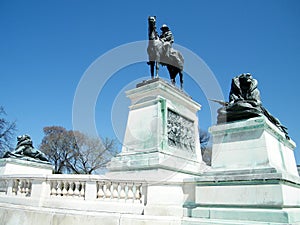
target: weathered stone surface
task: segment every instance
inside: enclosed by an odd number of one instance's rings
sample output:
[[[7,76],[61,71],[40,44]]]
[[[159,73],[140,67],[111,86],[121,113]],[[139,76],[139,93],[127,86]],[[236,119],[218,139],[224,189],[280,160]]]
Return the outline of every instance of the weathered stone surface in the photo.
[[[298,174],[293,151],[295,147],[295,143],[291,140],[285,137],[285,133],[263,116],[255,118],[223,124],[217,125],[210,128],[213,138],[212,161],[212,166],[211,170],[204,173],[200,176],[185,181],[195,185],[195,190],[194,203],[192,198],[185,204],[186,210],[184,215],[205,220],[216,221],[216,224],[226,224],[226,220],[231,224],[238,224],[238,221],[242,221],[247,225],[251,220],[253,224],[269,223],[270,224],[298,224],[300,221],[300,179]]]
[[[192,174],[199,174],[203,170],[205,166],[202,160],[199,140],[197,111],[202,107],[199,104],[192,100],[188,95],[171,85],[161,79],[156,79],[145,81],[137,85],[137,88],[130,90],[126,92],[127,96],[131,99],[131,103],[123,145],[121,153],[112,160],[108,167],[111,172],[120,172],[133,171],[153,170],[154,177],[158,170],[176,171],[177,173]]]
[[[53,169],[52,165],[44,163],[38,162],[29,161],[21,159],[9,158],[3,158],[1,159],[0,160],[0,175],[9,174],[52,174],[52,169]]]
[[[293,151],[295,147],[295,144],[292,140],[286,139],[285,134],[281,131],[265,117],[261,115],[261,117],[214,126],[210,128],[213,138],[212,161],[212,170],[221,170],[224,172],[231,170],[248,170],[269,169],[273,169],[278,172],[287,173],[298,177],[298,174]]]

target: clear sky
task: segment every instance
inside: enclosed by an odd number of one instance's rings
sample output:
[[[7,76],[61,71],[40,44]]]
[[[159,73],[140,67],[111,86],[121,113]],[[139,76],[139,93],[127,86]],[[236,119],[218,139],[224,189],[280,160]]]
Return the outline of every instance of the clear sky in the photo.
[[[247,0],[141,1],[52,0],[47,1],[33,0],[22,1],[8,0],[0,0],[0,54],[1,98],[0,105],[4,106],[10,120],[16,120],[18,130],[17,134],[29,134],[33,138],[34,145],[38,147],[43,137],[43,127],[57,125],[72,130],[72,108],[77,86],[87,70],[94,61],[107,52],[121,45],[147,39],[147,16],[156,14],[158,27],[165,23],[169,25],[175,37],[175,42],[197,54],[208,66],[217,80],[226,99],[229,93],[231,78],[245,72],[250,72],[258,81],[264,106],[286,126],[292,139],[300,145],[299,93],[300,75],[300,0]],[[102,88],[95,106],[95,119],[98,132],[101,136],[122,139],[122,130],[126,124],[128,101],[124,96],[124,91],[133,87],[141,78],[150,77],[148,67],[144,61],[126,67],[112,75]],[[198,115],[201,128],[205,130],[214,123],[205,94],[195,81],[195,75],[185,73],[185,91],[203,106]],[[161,68],[160,76],[168,80],[168,74],[165,68]],[[296,147],[295,153],[298,164],[300,164],[300,148]],[[123,110],[119,109],[122,104]]]

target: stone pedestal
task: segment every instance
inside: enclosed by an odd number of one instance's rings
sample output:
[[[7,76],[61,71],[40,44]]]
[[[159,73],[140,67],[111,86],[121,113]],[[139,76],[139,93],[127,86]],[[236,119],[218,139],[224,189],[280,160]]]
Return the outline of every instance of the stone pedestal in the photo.
[[[284,173],[299,177],[293,151],[296,146],[294,142],[291,140],[286,139],[285,135],[272,123],[267,118],[263,117],[256,117],[251,119],[224,124],[211,127],[210,130],[213,138],[212,161],[212,170],[226,172],[237,170],[239,171],[244,170],[250,172],[255,170],[257,172],[277,172]]]
[[[109,171],[115,174],[118,172],[124,175],[124,171],[128,175],[131,170],[131,176],[145,176],[150,179],[154,179],[171,175],[175,171],[179,174],[199,174],[203,166],[199,140],[197,111],[202,107],[182,91],[162,80],[158,78],[138,84],[136,88],[126,92],[127,96],[131,99],[131,103],[123,145],[122,152],[112,160],[108,166]]]
[[[192,177],[201,173],[206,166],[202,159],[199,139],[197,111],[202,107],[185,93],[174,86],[159,78],[139,83],[135,89],[127,91],[126,93],[131,102],[123,145],[121,153],[112,159],[108,166],[109,172],[105,175],[111,179],[130,180],[144,180],[148,183],[147,190],[147,203],[144,210],[144,215],[159,216],[183,216],[183,210],[182,206],[185,200],[185,195],[182,182],[184,178]]]
[[[20,159],[10,158],[4,158],[0,159],[0,175],[15,175],[28,174],[32,175],[37,174],[52,174],[53,166],[47,163],[46,163],[30,161]]]
[[[211,127],[210,131],[213,137],[212,162],[212,169],[201,176],[196,178],[185,180],[195,184],[195,195],[193,199],[186,203],[187,213],[191,217],[218,221],[218,224],[224,224],[228,220],[234,223],[238,221],[243,221],[247,222],[251,221],[255,224],[262,222],[272,224],[298,224],[300,221],[300,179],[298,174],[293,151],[295,144],[292,140],[287,140],[282,132],[274,125],[264,117],[257,117],[251,119],[224,124]]]

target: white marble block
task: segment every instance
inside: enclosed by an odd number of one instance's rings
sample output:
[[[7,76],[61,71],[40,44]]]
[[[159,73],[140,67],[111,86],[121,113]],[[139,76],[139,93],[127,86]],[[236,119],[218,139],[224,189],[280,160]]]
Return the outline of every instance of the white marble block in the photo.
[[[20,159],[10,158],[3,158],[1,159],[0,160],[0,175],[11,175],[30,174],[30,175],[37,174],[52,174],[53,166],[47,163],[42,163],[31,161],[24,160]]]
[[[262,116],[246,120],[217,125],[210,128],[210,131],[213,137],[212,162],[212,169],[225,171],[236,170],[259,170],[272,169],[277,172],[284,173],[299,177],[293,151],[296,145],[292,140],[288,140],[282,132],[272,123],[266,118],[266,117]]]
[[[123,145],[122,152],[111,161],[108,166],[110,171],[118,171],[160,169],[174,171],[191,174],[198,174],[201,170],[202,160],[199,139],[197,111],[202,107],[182,91],[172,85],[161,79],[158,78],[138,84],[136,88],[126,92],[127,96],[131,101],[131,103]]]
[[[225,221],[232,221],[233,224],[238,221],[244,221],[246,225],[250,221],[254,224],[266,223],[271,224],[299,224],[300,220],[300,181],[293,152],[295,145],[293,141],[286,138],[284,134],[273,124],[263,116],[245,120],[216,125],[209,129],[213,137],[212,162],[212,169],[201,176],[186,180],[195,185],[195,196],[186,203],[187,211],[187,215],[196,218],[212,219],[219,222],[218,224],[225,224]]]

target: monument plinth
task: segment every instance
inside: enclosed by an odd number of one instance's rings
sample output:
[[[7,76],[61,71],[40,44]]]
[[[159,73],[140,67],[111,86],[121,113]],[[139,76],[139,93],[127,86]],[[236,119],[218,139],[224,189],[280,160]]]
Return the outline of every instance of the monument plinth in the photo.
[[[17,174],[52,174],[53,167],[47,159],[45,154],[37,149],[33,147],[32,141],[29,135],[22,135],[17,137],[17,145],[14,151],[10,152],[9,151],[4,154],[3,158],[0,159],[0,175]]]
[[[245,120],[222,124],[211,127],[210,129],[213,139],[212,162],[212,169],[216,171],[228,172],[238,170],[237,173],[241,173],[242,170],[256,172],[269,172],[286,173],[286,174],[299,177],[293,151],[296,146],[292,140],[286,138],[285,134],[282,132],[264,116],[260,116]]]
[[[127,125],[123,145],[122,152],[114,158],[113,158],[108,167],[111,172],[138,171],[147,171],[151,173],[156,170],[177,172],[184,174],[199,174],[204,166],[202,160],[199,140],[197,111],[202,107],[185,93],[174,86],[159,78],[139,83],[136,88],[126,92],[128,98],[130,98],[131,102]]]
[[[208,218],[222,221],[226,220],[237,221],[253,221],[253,225],[259,222],[267,222],[271,224],[297,224],[300,220],[300,212],[299,208],[300,200],[300,180],[297,169],[293,151],[295,144],[292,140],[286,138],[285,133],[263,116],[248,119],[217,125],[210,128],[213,138],[212,161],[212,169],[201,176],[193,179],[196,183],[194,204],[187,204],[187,208],[191,209],[190,213],[192,217],[199,218]]]
[[[186,202],[189,215],[195,218],[207,218],[215,220],[222,224],[230,221],[234,224],[239,221],[254,224],[266,223],[271,224],[298,224],[300,220],[300,180],[293,151],[296,145],[289,137],[286,128],[262,106],[260,99],[260,93],[257,87],[258,82],[249,74],[242,74],[232,80],[229,102],[224,102],[223,107],[218,110],[218,124],[210,128],[213,140],[211,170],[206,172],[201,176],[186,181],[196,182],[194,202]]]
[[[22,159],[12,158],[4,158],[0,159],[0,175],[13,175],[19,174],[17,175],[24,174],[32,174],[30,175],[37,174],[52,174],[53,166],[51,165],[52,164],[35,161],[30,161]]]

